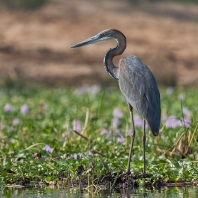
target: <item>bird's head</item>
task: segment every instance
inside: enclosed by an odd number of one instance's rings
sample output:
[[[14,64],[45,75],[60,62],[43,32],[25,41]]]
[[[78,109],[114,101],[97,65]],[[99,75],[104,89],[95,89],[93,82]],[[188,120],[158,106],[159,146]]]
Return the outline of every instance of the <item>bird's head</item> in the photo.
[[[114,40],[118,41],[119,35],[123,35],[125,37],[121,32],[115,29],[106,29],[92,37],[89,38],[76,44],[70,47],[73,48],[79,47],[95,43],[102,42],[112,39],[116,39]]]

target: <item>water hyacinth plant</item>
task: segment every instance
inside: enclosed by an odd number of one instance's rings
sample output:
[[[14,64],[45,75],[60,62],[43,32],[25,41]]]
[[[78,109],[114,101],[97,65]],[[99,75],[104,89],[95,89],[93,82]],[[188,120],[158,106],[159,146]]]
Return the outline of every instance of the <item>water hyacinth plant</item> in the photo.
[[[51,154],[53,150],[49,145],[45,145],[43,148],[43,150],[47,151],[46,152]]]
[[[21,115],[22,114],[27,114],[29,112],[29,108],[27,104],[23,104],[20,108]]]
[[[4,107],[4,111],[6,112],[13,111],[13,108],[11,104],[7,103]]]
[[[40,86],[24,85],[20,87],[10,88],[3,86],[1,88],[0,103],[0,111],[1,115],[0,126],[0,180],[2,184],[16,184],[37,183],[41,182],[48,183],[52,181],[56,183],[67,181],[71,181],[78,180],[82,178],[91,178],[95,181],[103,175],[114,174],[118,173],[126,168],[131,132],[130,116],[126,104],[117,88],[112,87],[104,88],[98,85],[94,86],[86,86],[78,88],[48,88]],[[197,130],[198,120],[198,99],[197,90],[192,88],[185,89],[171,88],[161,88],[162,119],[159,137],[153,137],[147,126],[146,130],[147,136],[146,148],[148,169],[147,171],[151,176],[150,180],[154,181],[159,178],[166,182],[197,181],[198,170],[197,166],[198,150],[197,142],[198,136]],[[138,114],[134,114],[134,119],[137,132],[134,147],[134,157],[131,166],[133,174],[141,173],[142,169],[142,134],[143,120]],[[183,96],[179,96],[182,92]]]

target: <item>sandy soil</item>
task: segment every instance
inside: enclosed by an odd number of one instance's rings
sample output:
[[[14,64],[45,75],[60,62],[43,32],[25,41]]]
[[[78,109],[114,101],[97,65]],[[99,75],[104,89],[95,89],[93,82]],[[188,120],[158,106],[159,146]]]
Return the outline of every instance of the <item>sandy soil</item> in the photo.
[[[70,1],[62,0],[55,0],[46,6],[38,10],[26,12],[9,10],[4,8],[0,8],[0,77],[4,78],[7,76],[14,79],[16,78],[31,81],[44,82],[49,84],[60,83],[67,85],[79,85],[83,83],[110,82],[114,82],[105,71],[103,67],[103,56],[109,48],[115,46],[114,41],[92,45],[77,49],[69,49],[70,46],[82,40],[94,35],[102,30],[109,28],[115,28],[120,30],[127,36],[127,48],[121,56],[114,59],[115,65],[121,57],[134,54],[141,58],[149,67],[153,72],[156,77],[157,81],[169,85],[187,85],[191,84],[198,85],[198,11],[198,6],[161,3],[143,4],[138,6],[134,6],[127,0],[120,1],[116,0],[102,0],[98,1],[88,0],[74,0]]]

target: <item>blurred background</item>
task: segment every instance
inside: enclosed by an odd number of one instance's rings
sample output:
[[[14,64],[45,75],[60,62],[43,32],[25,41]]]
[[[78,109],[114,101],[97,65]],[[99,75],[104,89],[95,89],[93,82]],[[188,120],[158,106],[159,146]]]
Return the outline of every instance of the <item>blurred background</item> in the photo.
[[[21,80],[25,82],[36,82],[51,85],[64,84],[65,86],[78,85],[86,83],[115,83],[106,72],[103,67],[103,59],[104,55],[109,48],[117,44],[113,41],[91,45],[77,49],[70,49],[70,46],[89,37],[94,35],[103,30],[109,28],[115,28],[123,32],[127,38],[127,47],[124,53],[120,56],[113,59],[116,66],[119,59],[132,54],[137,56],[144,61],[154,74],[159,84],[176,86],[198,85],[198,0],[179,0],[171,1],[165,0],[163,1],[151,0],[45,0],[0,0],[0,77],[2,82],[4,79]]]

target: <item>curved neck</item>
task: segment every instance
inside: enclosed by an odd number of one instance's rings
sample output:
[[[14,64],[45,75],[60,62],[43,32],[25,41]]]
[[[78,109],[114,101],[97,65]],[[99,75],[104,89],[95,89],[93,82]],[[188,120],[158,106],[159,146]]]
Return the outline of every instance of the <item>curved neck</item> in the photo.
[[[119,32],[116,37],[117,38],[113,38],[111,39],[115,39],[117,43],[117,46],[114,48],[110,48],[107,52],[104,58],[104,67],[107,72],[108,72],[111,77],[119,81],[118,76],[116,76],[116,70],[119,68],[113,64],[113,57],[119,55],[121,55],[124,51],[126,47],[126,37],[120,32]]]

